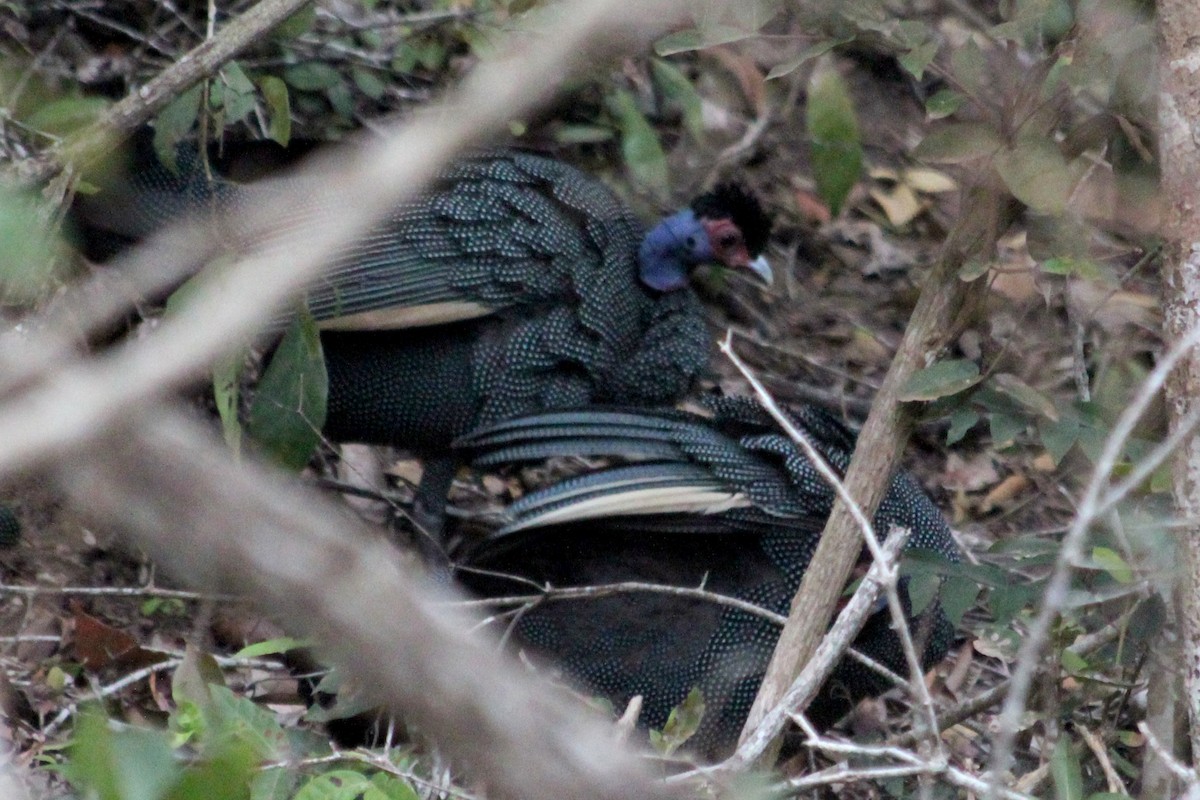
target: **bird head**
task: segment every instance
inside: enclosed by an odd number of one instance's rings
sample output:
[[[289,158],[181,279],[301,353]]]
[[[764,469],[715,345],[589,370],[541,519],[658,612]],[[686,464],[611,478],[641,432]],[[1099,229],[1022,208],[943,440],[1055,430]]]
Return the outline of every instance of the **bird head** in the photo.
[[[723,184],[693,201],[692,205],[663,220],[644,239],[639,251],[640,280],[657,291],[671,291],[686,287],[690,271],[701,263],[718,263],[730,269],[747,270],[769,285],[773,278],[771,268],[762,254],[768,238],[771,223],[756,198],[738,184]]]

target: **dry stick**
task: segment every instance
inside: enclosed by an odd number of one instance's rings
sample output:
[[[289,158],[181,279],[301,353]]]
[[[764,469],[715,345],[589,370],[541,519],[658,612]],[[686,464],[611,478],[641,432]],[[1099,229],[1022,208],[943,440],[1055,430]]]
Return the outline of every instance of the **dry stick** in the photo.
[[[770,394],[732,349],[732,332],[728,332],[720,348],[750,384],[762,405],[795,443],[801,447],[810,462],[831,486],[839,499],[846,503],[862,536],[862,540],[877,563],[884,557],[871,523],[845,487],[839,477],[812,444],[807,437],[779,407]],[[914,645],[897,588],[898,574],[897,562],[893,561],[883,564],[882,587],[886,594],[893,627],[901,641],[909,671],[909,689],[920,704],[927,717],[927,731],[932,738],[931,743],[940,757],[944,758],[943,744],[937,736],[938,723],[932,697],[922,678],[924,671]]]
[[[1200,77],[1197,73],[1196,31],[1200,29],[1200,6],[1189,0],[1164,0],[1158,4],[1158,141],[1161,158],[1161,187],[1165,207],[1162,224],[1163,247],[1163,326],[1165,342],[1179,339],[1200,322],[1200,146],[1194,133],[1200,121]],[[1191,525],[1175,536],[1182,559],[1178,588],[1180,640],[1179,651],[1194,769],[1200,766],[1200,526]],[[1184,443],[1172,468],[1172,493],[1177,515],[1193,518],[1200,514],[1200,436],[1192,435]],[[1181,426],[1180,419],[1200,405],[1200,351],[1189,352],[1166,386],[1166,406],[1172,431]]]
[[[19,169],[21,179],[35,185],[51,180],[66,164],[80,169],[109,151],[114,144],[130,135],[182,93],[201,80],[213,74],[241,51],[294,14],[312,0],[261,0],[256,5],[223,26],[219,33],[198,45],[153,79],[111,107],[94,123],[70,139],[62,142],[42,158],[23,164]]]
[[[1018,652],[1010,688],[998,721],[999,727],[990,764],[991,779],[988,796],[993,797],[1001,775],[1008,769],[1012,759],[1014,742],[1041,652],[1048,639],[1052,622],[1066,604],[1072,567],[1081,560],[1090,525],[1111,507],[1102,493],[1130,435],[1146,408],[1158,397],[1164,383],[1177,363],[1200,343],[1200,324],[1171,347],[1143,383],[1130,404],[1121,414],[1108,437],[1088,483],[1071,526],[1062,542],[1038,612]],[[1194,426],[1200,415],[1191,414],[1188,418]],[[1166,454],[1160,447],[1155,452],[1161,460]]]
[[[982,286],[981,282],[965,283],[956,276],[963,263],[990,253],[1000,232],[1010,223],[1014,210],[1000,191],[983,185],[972,191],[964,204],[963,214],[928,277],[904,336],[860,436],[845,481],[848,492],[870,513],[876,508],[898,466],[901,453],[914,423],[912,412],[900,404],[899,391],[912,375],[933,361],[967,297]],[[838,498],[791,607],[791,613],[742,734],[736,762],[748,766],[747,756],[755,751],[755,761],[770,762],[779,748],[776,742],[769,751],[749,743],[766,735],[775,737],[779,731],[762,729],[771,709],[776,707],[802,664],[810,660],[827,627],[835,602],[857,559],[860,546],[856,526],[848,506]],[[775,714],[771,717],[782,727],[783,721]]]
[[[235,464],[215,439],[180,412],[147,412],[132,426],[95,439],[79,457],[63,460],[58,469],[59,487],[77,507],[107,526],[119,527],[165,569],[207,591],[243,593],[274,613],[289,630],[310,634],[327,646],[330,656],[378,701],[385,701],[496,792],[496,796],[627,800],[662,798],[684,794],[651,781],[639,759],[612,741],[611,728],[600,719],[586,716],[533,676],[515,668],[485,640],[464,633],[469,621],[436,606],[433,600],[446,595],[404,566],[395,551],[323,498],[316,497],[293,480],[247,464]]]

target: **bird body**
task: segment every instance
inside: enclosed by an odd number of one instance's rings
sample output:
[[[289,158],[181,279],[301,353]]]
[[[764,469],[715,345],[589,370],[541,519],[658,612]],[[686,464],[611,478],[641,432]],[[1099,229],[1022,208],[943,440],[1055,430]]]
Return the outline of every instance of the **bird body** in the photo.
[[[724,398],[712,402],[712,419],[673,410],[567,411],[508,421],[466,437],[460,444],[484,466],[558,455],[620,455],[644,460],[572,478],[526,496],[510,506],[507,525],[465,553],[460,578],[468,588],[483,597],[529,595],[532,587],[574,587],[633,582],[706,590],[786,616],[832,506],[834,494],[802,452],[754,402]],[[642,725],[658,729],[693,687],[701,688],[707,711],[690,745],[702,755],[717,756],[732,747],[753,701],[779,635],[779,623],[743,609],[696,597],[626,590],[584,599],[551,600],[523,611],[512,626],[521,645],[557,664],[586,690],[610,698],[619,709],[635,695],[643,695]],[[907,548],[932,550],[953,563],[959,557],[946,523],[928,497],[905,474],[896,475],[874,519],[881,536],[894,524],[912,530]],[[846,658],[807,711],[818,728],[834,723],[859,700],[889,688],[886,678]],[[794,420],[836,470],[845,470],[854,442],[853,435],[824,411],[807,407]],[[907,672],[899,639],[885,610],[873,615],[855,640],[854,647],[897,673]],[[945,656],[953,631],[936,603],[919,616],[928,626],[923,662],[927,667]],[[913,618],[906,591],[902,591],[906,614]]]
[[[367,233],[347,245],[306,295],[307,307],[320,326],[329,387],[325,420],[309,420],[335,440],[399,446],[445,462],[420,492],[430,512],[427,527],[439,527],[441,507],[454,471],[448,448],[455,437],[471,429],[517,415],[588,404],[663,405],[679,400],[708,363],[710,343],[700,302],[687,283],[690,271],[705,260],[771,277],[759,254],[765,245],[769,223],[756,201],[735,187],[719,187],[648,233],[630,209],[601,182],[560,161],[512,150],[472,155],[446,168],[427,191],[397,207]],[[146,151],[132,183],[129,222],[119,227],[121,233],[138,236],[187,211],[217,212],[232,241],[237,241],[238,208],[255,202],[257,187],[208,179],[195,150],[180,149],[178,174],[167,170]],[[318,224],[317,205],[298,196],[284,228]],[[102,201],[98,215],[105,224],[114,221]]]

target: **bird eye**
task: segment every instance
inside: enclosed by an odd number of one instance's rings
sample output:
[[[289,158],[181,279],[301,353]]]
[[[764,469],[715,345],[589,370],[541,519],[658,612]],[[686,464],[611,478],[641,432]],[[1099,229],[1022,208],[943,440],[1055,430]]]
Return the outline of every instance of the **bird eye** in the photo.
[[[723,236],[719,239],[719,245],[724,249],[730,249],[737,245],[739,241],[739,237],[736,234],[730,233]]]
[[[696,236],[692,235],[686,238],[685,243],[689,249],[694,249],[697,245],[697,240]]]

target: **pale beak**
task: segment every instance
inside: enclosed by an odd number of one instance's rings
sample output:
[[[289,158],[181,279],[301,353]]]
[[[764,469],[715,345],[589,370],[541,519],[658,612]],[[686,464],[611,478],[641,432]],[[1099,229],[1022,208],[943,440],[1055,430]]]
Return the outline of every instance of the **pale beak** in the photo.
[[[761,255],[748,263],[746,267],[757,276],[768,286],[773,286],[773,272],[771,267],[765,256]]]

